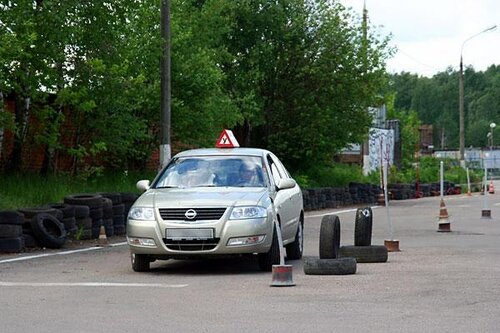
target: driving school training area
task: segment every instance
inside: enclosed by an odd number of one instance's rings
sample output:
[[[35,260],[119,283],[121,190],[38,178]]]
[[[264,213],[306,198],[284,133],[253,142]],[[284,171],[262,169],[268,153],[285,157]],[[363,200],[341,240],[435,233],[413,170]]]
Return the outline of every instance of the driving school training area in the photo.
[[[130,267],[128,247],[124,244],[20,261],[8,261],[28,255],[0,255],[0,303],[3,332],[24,332],[36,327],[38,332],[129,332],[133,331],[166,332],[255,332],[259,331],[286,332],[498,332],[500,319],[500,194],[487,195],[492,219],[481,218],[485,201],[483,195],[444,197],[451,232],[438,232],[441,208],[439,197],[390,202],[390,214],[395,237],[399,240],[400,252],[389,252],[387,263],[357,263],[355,275],[309,275],[304,273],[304,260],[286,261],[293,266],[293,279],[295,286],[287,288],[271,288],[272,277],[270,273],[260,272],[254,260],[245,258],[192,261],[161,261],[152,263],[150,273],[134,273]],[[337,214],[340,221],[340,246],[353,245],[356,208],[309,212],[305,215],[305,258],[318,257],[320,253],[320,229],[325,215]],[[372,245],[382,245],[388,237],[386,207],[373,207]]]

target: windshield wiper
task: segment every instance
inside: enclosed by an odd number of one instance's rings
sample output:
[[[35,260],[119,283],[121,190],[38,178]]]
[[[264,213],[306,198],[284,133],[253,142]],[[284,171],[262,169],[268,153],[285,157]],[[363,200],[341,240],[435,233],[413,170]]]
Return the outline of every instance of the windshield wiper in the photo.
[[[165,186],[163,186],[155,187],[155,189],[170,188],[179,188],[179,186],[167,185]]]

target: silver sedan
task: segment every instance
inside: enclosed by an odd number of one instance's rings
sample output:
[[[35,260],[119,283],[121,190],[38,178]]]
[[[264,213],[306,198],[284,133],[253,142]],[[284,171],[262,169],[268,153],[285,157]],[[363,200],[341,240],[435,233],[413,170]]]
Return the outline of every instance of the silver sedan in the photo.
[[[146,180],[139,181],[136,186],[141,190],[145,191],[132,207],[127,218],[127,238],[131,253],[132,267],[134,271],[148,271],[151,262],[158,259],[186,259],[222,255],[257,254],[259,266],[262,270],[271,271],[272,265],[280,263],[279,231],[288,259],[301,259],[303,250],[303,225],[304,217],[302,195],[300,188],[276,156],[269,151],[261,149],[245,148],[217,149],[191,149],[177,154],[157,176],[151,184]]]

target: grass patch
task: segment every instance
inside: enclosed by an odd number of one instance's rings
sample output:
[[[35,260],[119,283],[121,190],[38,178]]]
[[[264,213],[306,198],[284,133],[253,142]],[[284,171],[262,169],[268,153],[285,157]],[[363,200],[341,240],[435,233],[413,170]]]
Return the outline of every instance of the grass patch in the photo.
[[[154,171],[145,173],[133,172],[127,173],[123,172],[105,173],[104,174],[80,176],[74,177],[67,175],[62,175],[43,177],[36,174],[1,174],[0,179],[0,210],[17,209],[24,207],[38,207],[49,203],[62,202],[66,195],[78,193],[115,192],[132,192],[139,193],[135,186],[136,182],[141,179],[148,179],[152,180],[155,175]]]

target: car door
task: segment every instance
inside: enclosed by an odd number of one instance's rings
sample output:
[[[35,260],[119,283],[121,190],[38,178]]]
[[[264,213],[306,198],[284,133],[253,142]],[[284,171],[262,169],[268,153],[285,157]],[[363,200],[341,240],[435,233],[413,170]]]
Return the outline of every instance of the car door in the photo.
[[[297,228],[297,223],[299,219],[302,202],[298,203],[297,194],[298,185],[290,189],[277,190],[274,200],[275,209],[280,218],[283,240],[288,242],[294,239]],[[282,179],[290,178],[288,173],[277,157],[270,153],[267,157],[267,161],[269,165],[270,174],[275,185]]]

